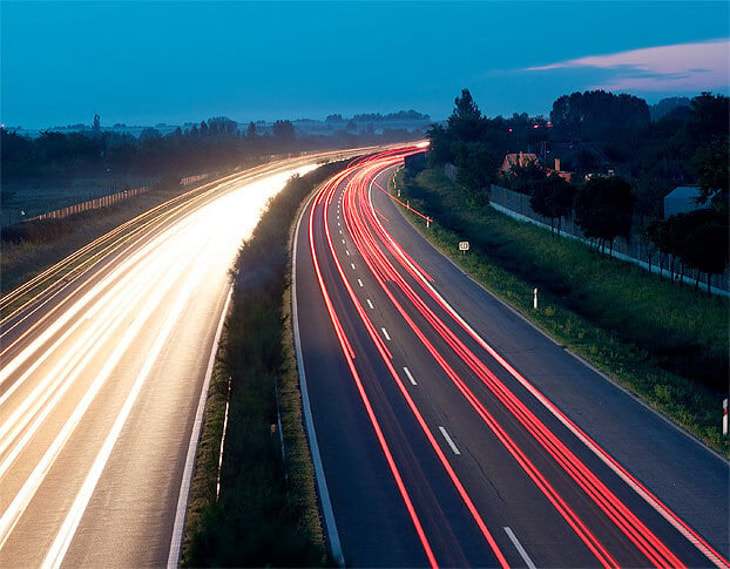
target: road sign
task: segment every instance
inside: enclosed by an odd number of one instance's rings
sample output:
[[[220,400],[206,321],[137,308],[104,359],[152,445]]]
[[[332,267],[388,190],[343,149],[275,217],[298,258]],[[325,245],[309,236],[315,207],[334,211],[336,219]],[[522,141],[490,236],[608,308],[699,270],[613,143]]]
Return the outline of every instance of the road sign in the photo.
[[[460,241],[459,244],[459,250],[464,252],[469,250],[470,246],[468,241]]]

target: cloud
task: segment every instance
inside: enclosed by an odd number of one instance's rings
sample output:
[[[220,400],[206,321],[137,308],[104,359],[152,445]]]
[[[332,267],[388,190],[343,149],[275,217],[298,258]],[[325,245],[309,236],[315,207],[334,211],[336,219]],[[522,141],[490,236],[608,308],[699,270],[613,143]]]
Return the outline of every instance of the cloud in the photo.
[[[723,39],[704,42],[680,44],[633,50],[605,55],[589,56],[547,65],[527,68],[531,72],[546,72],[558,70],[572,70],[585,69],[600,70],[604,76],[601,83],[591,87],[615,91],[667,92],[727,91],[730,83],[730,39]]]

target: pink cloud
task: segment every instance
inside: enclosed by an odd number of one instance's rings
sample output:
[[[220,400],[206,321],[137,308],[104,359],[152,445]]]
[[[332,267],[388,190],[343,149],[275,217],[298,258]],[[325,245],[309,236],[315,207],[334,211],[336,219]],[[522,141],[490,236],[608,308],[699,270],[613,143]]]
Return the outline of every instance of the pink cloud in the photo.
[[[603,83],[594,87],[610,90],[670,91],[727,90],[730,82],[730,39],[681,44],[640,49],[605,55],[589,56],[542,66],[528,68],[527,71],[549,71],[563,69],[593,69],[604,70],[609,74]]]

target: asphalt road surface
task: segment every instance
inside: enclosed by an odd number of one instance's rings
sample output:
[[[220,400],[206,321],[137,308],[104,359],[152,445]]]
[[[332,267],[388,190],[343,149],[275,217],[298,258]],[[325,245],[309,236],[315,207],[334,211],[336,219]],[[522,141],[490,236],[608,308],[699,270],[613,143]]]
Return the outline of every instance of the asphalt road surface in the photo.
[[[292,174],[312,170],[322,155],[279,161],[227,177],[118,229],[39,277],[17,294],[11,293],[3,299],[0,387],[0,567],[149,567],[178,562],[170,552],[181,493],[196,413],[229,289],[228,273],[243,238],[249,236],[269,198],[282,188]]]
[[[441,256],[402,218],[398,204],[383,190],[405,154],[422,150],[413,148],[382,154],[354,165],[323,187],[303,212],[295,239],[294,308],[305,404],[327,531],[337,557],[348,565],[374,567],[466,566],[569,567],[728,567],[728,463],[546,337]]]

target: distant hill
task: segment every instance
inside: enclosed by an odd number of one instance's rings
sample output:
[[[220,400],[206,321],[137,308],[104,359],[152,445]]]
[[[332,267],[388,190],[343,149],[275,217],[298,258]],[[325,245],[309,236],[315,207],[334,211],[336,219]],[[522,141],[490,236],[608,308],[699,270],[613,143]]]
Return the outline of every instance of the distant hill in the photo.
[[[649,107],[650,113],[650,117],[653,122],[657,121],[674,110],[681,107],[691,107],[691,99],[684,97],[669,97],[671,98],[666,98],[660,101],[656,104]]]

